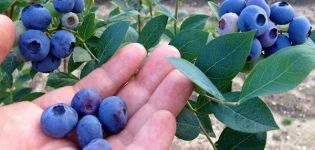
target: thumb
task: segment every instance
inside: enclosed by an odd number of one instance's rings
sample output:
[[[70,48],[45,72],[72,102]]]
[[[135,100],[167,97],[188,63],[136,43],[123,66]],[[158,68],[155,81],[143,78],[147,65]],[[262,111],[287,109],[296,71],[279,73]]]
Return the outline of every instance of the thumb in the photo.
[[[0,14],[0,49],[0,65],[5,58],[11,49],[14,43],[15,39],[15,35],[16,31],[15,29],[15,25],[11,19],[4,15],[2,15]]]

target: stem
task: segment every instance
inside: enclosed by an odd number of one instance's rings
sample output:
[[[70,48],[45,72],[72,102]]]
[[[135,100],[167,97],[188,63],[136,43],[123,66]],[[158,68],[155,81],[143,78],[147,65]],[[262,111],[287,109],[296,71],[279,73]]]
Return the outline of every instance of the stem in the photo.
[[[67,70],[68,67],[67,64],[67,60],[66,57],[63,61],[63,68],[65,73],[67,73],[68,68]]]
[[[139,13],[138,18],[138,31],[140,34],[141,30],[141,12],[142,0],[139,0],[139,4],[140,8],[138,10]]]
[[[11,7],[10,10],[9,16],[12,20],[13,18],[13,17],[15,9],[16,2],[14,2]]]
[[[202,125],[200,125],[200,128],[203,133],[206,137],[212,146],[214,150],[218,150],[217,149],[215,145],[209,136],[206,132],[206,131]]]
[[[84,47],[89,53],[92,57],[94,59],[99,63],[100,63],[100,61],[91,51],[88,47],[86,43],[84,41],[83,44]]]
[[[153,15],[153,11],[152,2],[150,2],[149,7],[150,16],[152,19]]]
[[[174,28],[174,33],[176,36],[177,32],[177,28],[178,14],[179,4],[179,0],[176,0],[175,9],[175,15]]]
[[[212,101],[223,105],[230,106],[239,106],[240,104],[240,102],[228,102],[217,99],[213,97],[211,97],[207,95],[202,95],[204,96],[211,102]]]
[[[206,132],[206,131],[202,125],[201,124],[199,120],[199,125],[201,129],[201,130],[211,144],[214,150],[218,150],[217,149],[215,145],[209,136]],[[187,106],[188,104],[189,109],[195,113],[197,112],[191,105],[189,101],[187,101]]]

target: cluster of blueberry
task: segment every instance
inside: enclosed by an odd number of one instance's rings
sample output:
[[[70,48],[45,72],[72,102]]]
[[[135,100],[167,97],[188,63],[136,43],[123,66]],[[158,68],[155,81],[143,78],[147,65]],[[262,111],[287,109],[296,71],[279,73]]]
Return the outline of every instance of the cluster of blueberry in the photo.
[[[51,25],[52,19],[52,13],[45,7],[40,4],[33,4],[26,7],[22,10],[21,19],[24,26],[28,29],[26,32],[22,33],[19,39],[19,46],[21,54],[25,57],[26,60],[32,61],[32,65],[34,70],[45,73],[51,72],[58,68],[61,63],[61,59],[69,56],[73,51],[75,46],[76,38],[72,33],[65,29],[61,29],[63,25],[64,28],[71,29],[75,29],[79,23],[79,19],[76,13],[81,13],[84,9],[85,5],[84,0],[54,0],[54,9],[60,13],[64,13],[61,18],[62,26],[59,26],[57,31],[50,38],[42,31],[47,29]]]
[[[289,3],[284,1],[275,3],[270,6],[268,4],[265,0],[225,0],[220,6],[219,10],[221,17],[219,23],[219,34],[222,35],[240,31],[245,32],[253,30],[256,30],[255,38],[253,42],[250,54],[247,60],[257,60],[262,54],[266,57],[270,56],[276,52],[281,49],[289,46],[294,45],[304,44],[307,40],[311,33],[312,28],[310,22],[305,16],[295,17],[294,9]],[[278,30],[277,25],[288,25],[288,29],[287,34],[284,34],[283,31]]]
[[[48,135],[52,137],[59,138],[63,138],[69,134],[76,127],[76,133],[79,144],[83,147],[83,150],[110,150],[111,146],[103,137],[103,132],[111,134],[117,134],[125,128],[127,121],[127,108],[126,104],[122,98],[115,96],[108,97],[103,100],[100,94],[94,90],[89,88],[85,88],[76,93],[71,102],[71,106],[61,103],[53,105],[45,109],[41,117],[41,126],[44,132]]]

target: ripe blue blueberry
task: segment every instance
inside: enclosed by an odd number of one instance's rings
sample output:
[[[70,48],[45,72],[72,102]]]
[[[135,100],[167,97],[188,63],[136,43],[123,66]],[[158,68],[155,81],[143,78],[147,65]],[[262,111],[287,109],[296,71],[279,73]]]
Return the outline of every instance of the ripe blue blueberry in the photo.
[[[223,35],[231,33],[237,32],[239,31],[238,24],[238,15],[234,13],[227,13],[225,14],[220,18],[219,23],[219,31],[218,31],[220,35]]]
[[[34,61],[38,61],[42,60],[48,55],[50,48],[50,43],[49,39],[42,31],[36,30],[29,30],[25,32],[20,36],[19,45],[20,51],[23,56],[28,60]]]
[[[220,16],[222,16],[227,13],[231,12],[235,13],[239,15],[246,6],[246,4],[245,0],[224,0],[221,4],[219,8],[219,12]]]
[[[100,138],[103,138],[103,131],[102,126],[99,120],[95,116],[91,115],[86,115],[88,116],[84,116],[79,122],[77,126],[76,132],[79,144],[83,147],[89,144],[92,140]]]
[[[61,60],[60,58],[56,58],[55,56],[50,53],[49,53],[47,57],[40,61],[33,61],[32,63],[32,67],[35,71],[44,73],[48,73],[52,72],[57,69],[60,65],[61,64]]]
[[[79,13],[83,12],[83,11],[85,7],[85,1],[83,0],[74,0],[74,9],[73,7],[72,12],[77,13]]]
[[[263,34],[268,28],[268,23],[269,21],[265,11],[260,7],[255,5],[249,5],[251,6],[247,6],[241,13],[238,20],[238,25],[241,31],[244,32],[250,31],[252,30],[256,30],[256,37],[257,37]]]
[[[57,11],[61,13],[66,13],[71,12],[74,7],[75,1],[73,0],[54,0],[54,6]]]
[[[98,111],[99,106],[102,100],[100,93],[90,88],[85,88],[83,89],[82,89],[78,92],[77,92],[73,98],[71,103],[71,107],[72,107],[78,112],[79,116],[90,115],[95,115]]]
[[[107,140],[103,139],[95,139],[93,140],[87,145],[82,149],[84,150],[112,150],[112,148],[110,144]]]
[[[47,28],[50,24],[52,19],[51,15],[48,9],[39,4],[34,4],[28,6],[23,9],[21,15],[21,19],[25,27],[29,29],[43,30]]]
[[[44,133],[52,137],[59,138],[65,137],[68,133],[72,131],[76,125],[78,121],[78,116],[75,110],[69,106],[65,104],[59,103],[46,108],[42,114],[41,119],[41,126]]]
[[[269,22],[268,28],[264,33],[264,34],[259,37],[258,38],[263,48],[271,47],[276,41],[278,36],[278,30],[274,23],[270,21]]]
[[[280,34],[279,34],[277,39],[274,45],[268,48],[264,51],[264,56],[268,57],[269,56],[270,56],[280,50],[284,48],[292,46],[291,45],[291,43],[289,39],[286,35]]]
[[[293,45],[296,45],[305,43],[307,40],[309,36],[310,38],[312,28],[310,23],[308,19],[306,17],[302,16],[300,17],[295,17],[291,22],[289,26],[288,32],[289,34],[289,38]]]
[[[259,56],[260,58],[262,52],[262,48],[261,44],[258,39],[255,38],[253,41],[251,49],[250,54],[247,60],[250,61],[254,61],[258,59],[259,59]]]
[[[99,112],[99,118],[104,127],[111,133],[114,134],[118,133],[125,128],[127,121],[127,106],[123,99],[119,97],[115,96],[111,96],[103,100],[100,105]]]
[[[75,29],[79,24],[79,19],[77,15],[77,14],[70,12],[65,14],[64,14],[61,19],[62,23],[62,25],[70,29]]]
[[[278,2],[271,5],[271,13],[270,18],[274,23],[282,25],[290,23],[293,20],[294,16],[294,8],[287,2],[281,1],[283,2]]]
[[[65,58],[69,56],[73,51],[75,46],[75,39],[74,35],[70,32],[65,30],[60,30],[56,32],[55,33],[51,39],[51,48],[52,54],[58,58]]]
[[[264,9],[268,17],[270,16],[270,8],[267,2],[265,1],[267,0],[248,0],[247,2],[247,6],[254,5],[258,6]]]

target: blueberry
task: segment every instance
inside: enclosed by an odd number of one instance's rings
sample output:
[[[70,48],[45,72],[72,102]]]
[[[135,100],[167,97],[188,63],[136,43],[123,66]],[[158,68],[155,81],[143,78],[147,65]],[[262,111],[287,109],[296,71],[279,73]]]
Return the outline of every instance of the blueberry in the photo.
[[[74,9],[73,7],[72,12],[77,13],[79,13],[83,12],[83,11],[85,7],[85,1],[83,0],[74,0]]]
[[[294,8],[287,2],[281,1],[283,2],[278,2],[271,5],[271,13],[270,18],[274,23],[282,25],[290,23],[293,20],[294,16]]]
[[[75,1],[76,0],[54,0],[54,7],[58,12],[62,13],[66,13],[71,12],[74,7]]]
[[[21,19],[25,27],[31,29],[42,30],[46,29],[50,25],[52,18],[52,17],[48,9],[39,4],[34,4],[26,7],[22,10]]]
[[[71,105],[78,113],[80,116],[89,115],[95,115],[98,111],[98,109],[102,99],[100,93],[99,93],[93,89],[89,88],[85,88],[83,89],[82,89],[78,92],[75,95],[72,100]]]
[[[248,0],[247,2],[247,6],[254,5],[258,6],[265,10],[266,13],[269,18],[270,14],[270,8],[267,2],[265,1],[267,0]]]
[[[103,133],[102,126],[99,120],[95,116],[91,115],[86,115],[88,116],[84,116],[79,122],[77,126],[76,132],[79,144],[83,147],[87,145],[93,140],[99,138],[103,138]]]
[[[219,12],[220,16],[222,16],[227,13],[231,12],[235,13],[239,15],[246,6],[246,4],[245,0],[224,0],[221,4],[219,8]]]
[[[289,38],[293,45],[296,45],[305,43],[307,40],[309,36],[310,38],[312,28],[310,22],[306,17],[302,16],[300,17],[295,17],[291,22],[289,26],[288,32],[289,34]]]
[[[262,48],[261,44],[258,39],[255,38],[253,41],[251,48],[250,54],[247,60],[250,61],[254,61],[258,59],[259,59],[259,56],[260,58],[262,52]]]
[[[44,132],[45,133],[51,137],[60,138],[64,137],[73,130],[78,121],[78,116],[75,110],[69,106],[65,104],[59,103],[46,108],[42,114],[41,119],[41,126]]]
[[[276,42],[278,35],[278,30],[277,28],[273,22],[269,21],[268,29],[259,37],[258,38],[262,46],[262,47],[266,48],[271,46]]]
[[[112,148],[110,144],[107,140],[103,139],[95,139],[93,140],[87,145],[82,149],[84,150],[112,150]]]
[[[16,31],[16,39],[15,39],[17,43],[19,41],[20,37],[23,33],[27,31],[26,27],[23,25],[22,21],[18,20],[19,21],[15,21]]]
[[[55,33],[51,39],[51,48],[52,54],[58,58],[65,58],[69,56],[73,51],[75,46],[75,39],[74,35],[70,32],[65,30],[60,30],[56,32]]]
[[[234,13],[227,13],[225,14],[220,18],[219,23],[219,34],[221,35],[237,32],[239,31],[238,24],[238,15]]]
[[[47,57],[44,59],[40,61],[33,61],[32,63],[32,67],[35,71],[44,73],[48,73],[52,72],[57,69],[60,65],[61,64],[61,60],[60,58],[56,58],[55,56],[50,53],[49,53]]]
[[[99,110],[99,118],[104,127],[111,133],[114,134],[118,133],[124,129],[126,125],[127,121],[127,106],[123,99],[119,97],[115,96],[113,96],[105,99],[101,102]]]
[[[77,15],[77,14],[70,12],[65,14],[64,14],[61,19],[62,23],[62,25],[70,29],[75,29],[79,24],[79,19]]]
[[[246,31],[256,30],[256,37],[257,37],[263,34],[268,28],[268,23],[269,21],[266,12],[261,8],[255,5],[249,5],[251,6],[247,6],[241,13],[239,17],[238,22],[239,27],[242,32],[248,32]]]
[[[280,50],[284,48],[292,46],[291,45],[291,43],[289,39],[286,35],[280,34],[279,34],[277,39],[274,45],[268,48],[264,51],[264,56],[268,57],[269,56],[270,56]]]
[[[42,60],[48,55],[50,48],[50,43],[49,39],[42,31],[36,30],[29,30],[25,32],[20,36],[19,45],[19,47],[22,55],[28,60],[34,61],[38,61]]]

